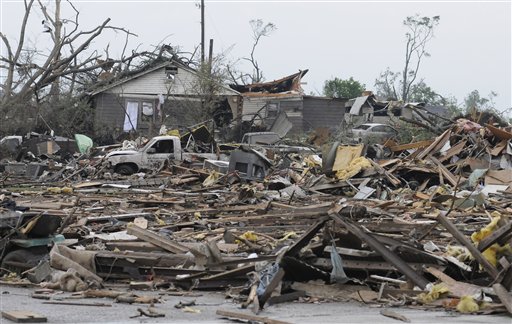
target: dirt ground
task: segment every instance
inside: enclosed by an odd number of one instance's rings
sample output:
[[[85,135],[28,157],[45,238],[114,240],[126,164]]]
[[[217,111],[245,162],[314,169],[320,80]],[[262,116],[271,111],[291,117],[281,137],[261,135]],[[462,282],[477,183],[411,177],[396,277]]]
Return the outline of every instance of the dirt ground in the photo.
[[[224,292],[196,292],[201,296],[193,297],[184,297],[168,296],[162,293],[163,302],[155,305],[157,311],[165,314],[164,318],[153,318],[143,317],[129,318],[138,314],[137,308],[147,309],[147,305],[127,304],[116,303],[109,299],[94,298],[90,299],[63,299],[69,297],[69,293],[60,294],[59,300],[55,298],[51,301],[88,303],[89,304],[100,303],[110,305],[109,307],[45,304],[46,300],[30,298],[33,288],[20,288],[5,286],[0,286],[0,307],[2,311],[21,310],[28,310],[38,313],[47,317],[49,323],[125,323],[129,322],[150,323],[234,323],[215,314],[218,309],[253,314],[250,310],[239,309],[239,305],[226,298]],[[397,323],[401,321],[386,317],[380,314],[382,307],[374,307],[353,302],[341,302],[311,303],[290,302],[267,307],[257,315],[279,320],[294,323]],[[391,310],[406,317],[413,323],[512,323],[511,318],[505,315],[462,315],[458,313],[439,310],[421,310],[402,307]],[[188,312],[173,307],[180,302],[187,302],[195,300],[196,305],[190,307],[199,313]],[[160,292],[137,292],[141,294],[154,295]],[[2,318],[0,323],[12,323]]]

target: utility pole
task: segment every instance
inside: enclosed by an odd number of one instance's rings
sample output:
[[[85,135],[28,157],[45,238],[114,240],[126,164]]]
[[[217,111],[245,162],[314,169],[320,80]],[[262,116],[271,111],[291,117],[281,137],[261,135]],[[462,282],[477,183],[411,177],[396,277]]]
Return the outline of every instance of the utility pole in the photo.
[[[205,32],[204,13],[204,0],[201,0],[201,6],[200,4],[201,10],[201,63],[204,63],[205,59]]]

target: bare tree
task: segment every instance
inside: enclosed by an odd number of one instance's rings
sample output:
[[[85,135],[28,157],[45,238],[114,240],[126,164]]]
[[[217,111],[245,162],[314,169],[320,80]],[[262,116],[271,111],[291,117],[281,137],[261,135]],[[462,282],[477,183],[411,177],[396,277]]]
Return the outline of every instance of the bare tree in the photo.
[[[127,30],[109,25],[110,18],[106,19],[96,27],[90,30],[83,31],[79,30],[79,17],[80,13],[72,3],[67,1],[76,15],[71,19],[61,19],[61,0],[55,0],[55,7],[52,15],[46,6],[39,0],[37,2],[44,18],[42,22],[44,31],[50,34],[52,44],[49,52],[41,53],[34,48],[26,47],[26,31],[29,18],[32,12],[36,10],[34,0],[24,0],[25,11],[21,26],[17,44],[13,47],[6,34],[0,33],[1,38],[7,50],[7,56],[0,56],[2,64],[0,68],[6,72],[5,82],[1,85],[4,93],[1,99],[2,106],[15,102],[23,102],[35,98],[38,102],[44,94],[44,90],[51,85],[50,94],[59,94],[61,86],[60,79],[68,79],[74,82],[77,74],[96,70],[113,63],[108,60],[100,61],[101,55],[94,51],[87,51],[90,44],[96,38],[106,29],[124,32],[128,35],[134,35]]]
[[[257,83],[262,82],[264,79],[263,73],[260,67],[255,55],[256,49],[260,42],[263,37],[267,37],[271,35],[271,33],[277,30],[277,26],[271,22],[265,24],[263,20],[259,19],[254,20],[250,20],[249,24],[250,24],[252,30],[252,34],[253,42],[251,50],[249,57],[243,57],[242,59],[249,62],[252,66],[252,73],[246,73],[235,71],[233,67],[236,63],[227,66],[227,71],[231,78],[235,83],[240,83],[244,84]]]
[[[393,72],[388,68],[385,72],[381,73],[380,78],[376,80],[375,85],[381,95],[397,100],[408,101],[410,96],[411,90],[417,80],[420,67],[423,58],[431,56],[427,51],[427,45],[434,36],[434,29],[439,24],[440,16],[428,17],[420,17],[417,13],[416,15],[407,17],[403,22],[407,29],[406,35],[404,66],[402,72]]]

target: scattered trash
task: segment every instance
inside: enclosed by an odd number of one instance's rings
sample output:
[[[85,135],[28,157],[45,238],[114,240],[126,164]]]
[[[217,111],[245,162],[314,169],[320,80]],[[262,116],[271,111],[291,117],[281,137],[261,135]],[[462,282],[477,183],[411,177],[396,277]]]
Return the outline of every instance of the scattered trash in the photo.
[[[33,137],[35,150],[25,152],[23,160],[6,162],[0,190],[0,240],[3,282],[13,285],[38,285],[87,297],[113,298],[117,302],[149,304],[148,308],[138,308],[139,316],[164,317],[153,305],[163,301],[159,296],[133,294],[129,289],[159,290],[172,288],[178,296],[186,296],[195,290],[229,290],[229,296],[256,313],[265,307],[295,300],[302,302],[316,298],[339,300],[355,299],[363,303],[379,303],[385,306],[437,307],[467,313],[511,312],[512,266],[512,153],[509,148],[512,134],[509,130],[460,119],[443,129],[436,138],[419,142],[375,146],[371,151],[367,145],[322,144],[329,154],[320,155],[322,148],[308,149],[281,145],[282,137],[270,133],[279,144],[267,138],[261,146],[256,139],[270,134],[249,134],[245,143],[221,157],[218,148],[193,140],[193,136],[212,137],[201,127],[182,134],[162,129],[163,135],[148,140],[142,138],[109,147],[93,147],[87,137],[76,134],[75,152],[65,149],[62,139]],[[272,323],[281,322],[263,317],[219,310],[218,314],[224,317]],[[26,179],[30,161],[44,165],[33,179]],[[175,305],[185,312],[199,313],[194,300]],[[382,315],[406,322],[409,318],[384,308]],[[112,282],[127,289],[108,290],[103,287]],[[44,294],[34,294],[34,298],[48,298]],[[16,145],[25,146],[25,138]]]

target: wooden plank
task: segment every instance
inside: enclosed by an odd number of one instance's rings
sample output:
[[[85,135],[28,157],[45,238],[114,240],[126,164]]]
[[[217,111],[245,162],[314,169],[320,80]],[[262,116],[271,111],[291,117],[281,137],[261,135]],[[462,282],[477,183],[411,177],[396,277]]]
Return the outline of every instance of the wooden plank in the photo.
[[[296,256],[304,246],[306,246],[309,242],[324,225],[326,223],[329,218],[327,217],[321,217],[318,222],[312,226],[295,242],[289,248],[285,253],[285,256]]]
[[[507,140],[503,140],[497,144],[494,148],[490,150],[490,154],[493,156],[497,156],[504,150],[507,145],[508,141]]]
[[[453,156],[460,153],[465,146],[467,142],[468,141],[464,140],[460,142],[446,151],[446,153],[438,159],[441,162],[443,162],[449,159]]]
[[[372,249],[378,253],[387,261],[397,268],[402,273],[423,290],[430,282],[416,272],[412,267],[375,238],[364,231],[357,225],[351,223],[351,221],[337,214],[333,213],[330,216],[335,222],[341,225],[360,239],[368,244]]]
[[[44,316],[31,311],[2,311],[2,317],[17,323],[36,323],[47,322],[47,318]]]
[[[396,152],[401,151],[418,148],[424,147],[429,145],[433,143],[435,141],[433,140],[426,140],[422,141],[411,143],[393,146],[390,147],[391,151]]]
[[[512,297],[508,291],[501,284],[497,283],[492,286],[495,292],[498,296],[501,301],[506,308],[510,316],[511,314],[512,316]]]
[[[296,291],[290,293],[279,295],[281,296],[276,296],[272,297],[268,300],[268,304],[271,305],[287,302],[296,300],[300,298],[301,297],[305,297],[307,292],[303,291]]]
[[[183,254],[189,251],[195,255],[199,255],[203,257],[207,257],[204,254],[194,249],[190,249],[176,242],[171,241],[157,234],[145,229],[143,229],[133,224],[128,224],[127,229],[127,233],[135,236],[140,239],[153,244],[157,246],[162,248],[167,251],[178,254]]]
[[[506,236],[512,229],[512,222],[510,222],[502,226],[479,242],[478,246],[478,250],[481,252],[485,251],[487,249],[502,238]]]
[[[444,178],[453,186],[457,186],[458,182],[456,178],[440,161],[435,158],[431,156],[430,155],[430,160],[435,163],[438,167]]]
[[[284,269],[280,267],[276,274],[274,276],[268,284],[263,294],[259,297],[259,301],[260,309],[264,309],[263,308],[265,304],[271,296],[272,293],[277,287],[284,277],[285,273]]]
[[[499,128],[493,126],[489,124],[486,124],[486,126],[493,134],[493,135],[499,139],[503,140],[507,140],[512,139],[512,133],[509,132]]]
[[[420,152],[416,157],[417,159],[422,160],[424,159],[432,153],[437,153],[445,144],[449,139],[451,134],[451,130],[449,129],[448,129],[435,139],[436,140],[425,149]]]
[[[222,272],[221,273],[206,277],[200,279],[203,281],[209,281],[223,279],[227,279],[235,277],[239,277],[245,275],[250,272],[255,270],[254,269],[254,264],[250,264],[252,265],[248,265],[240,267],[230,270]]]
[[[267,317],[258,316],[256,315],[248,314],[237,312],[222,310],[221,311],[220,309],[216,311],[216,314],[223,317],[232,318],[236,319],[262,323],[267,324],[292,324],[289,322],[271,319]]]
[[[92,222],[97,222],[108,221],[113,219],[122,220],[129,219],[133,219],[139,217],[153,217],[153,213],[140,212],[138,213],[120,214],[116,215],[94,216],[85,218],[85,224]]]
[[[483,267],[491,276],[494,279],[496,279],[498,275],[498,271],[488,260],[484,258],[480,252],[472,243],[468,238],[461,233],[457,229],[445,215],[439,214],[436,219],[454,236],[457,241],[466,247],[473,256]]]

